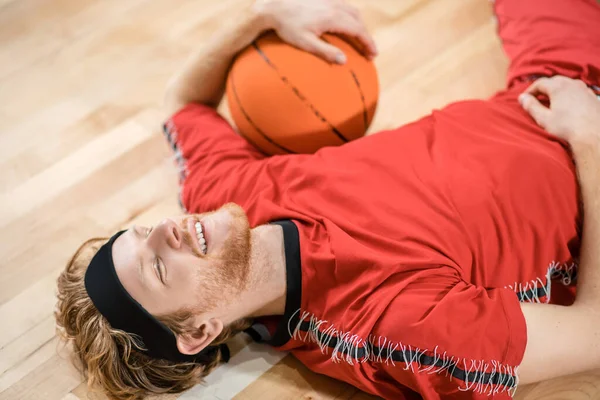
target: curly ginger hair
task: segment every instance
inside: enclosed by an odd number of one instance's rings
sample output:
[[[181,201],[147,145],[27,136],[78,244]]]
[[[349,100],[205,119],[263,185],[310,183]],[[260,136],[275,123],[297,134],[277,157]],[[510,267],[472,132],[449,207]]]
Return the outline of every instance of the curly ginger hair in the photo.
[[[109,398],[117,400],[139,400],[151,394],[180,393],[201,382],[222,360],[221,351],[216,352],[214,358],[205,364],[191,363],[180,363],[152,358],[141,352],[136,340],[128,333],[111,327],[107,320],[100,314],[89,297],[84,285],[85,273],[91,259],[108,238],[92,238],[80,246],[58,278],[58,301],[55,316],[58,325],[57,332],[64,339],[73,345],[73,362],[91,388],[100,387]],[[171,315],[155,316],[177,335],[193,332],[186,323],[191,315],[190,311],[182,310]],[[212,344],[217,345],[225,342],[251,325],[251,320],[243,319],[226,326]]]

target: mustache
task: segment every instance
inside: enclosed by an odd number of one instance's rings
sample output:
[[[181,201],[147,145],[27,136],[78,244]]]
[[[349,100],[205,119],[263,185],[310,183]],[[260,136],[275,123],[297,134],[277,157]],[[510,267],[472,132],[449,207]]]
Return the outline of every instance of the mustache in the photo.
[[[184,221],[182,229],[184,243],[188,246],[196,257],[200,258],[204,257],[197,250],[193,242],[194,238],[193,238],[191,233],[187,231],[187,221],[192,218],[186,218]]]

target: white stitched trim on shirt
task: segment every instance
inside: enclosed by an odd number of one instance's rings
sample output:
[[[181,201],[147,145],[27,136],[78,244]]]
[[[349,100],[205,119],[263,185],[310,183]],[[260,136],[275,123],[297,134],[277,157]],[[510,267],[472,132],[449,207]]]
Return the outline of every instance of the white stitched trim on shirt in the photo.
[[[561,263],[553,260],[549,265],[545,276],[546,283],[539,277],[528,282],[522,283],[515,282],[513,285],[508,285],[504,287],[514,291],[517,295],[520,302],[541,303],[549,303],[551,298],[551,289],[552,281],[558,279],[563,285],[567,286],[571,284],[576,277],[578,266],[576,261],[569,263]]]
[[[505,365],[495,360],[490,361],[461,358],[454,356],[449,356],[445,350],[442,354],[437,345],[432,351],[411,346],[401,342],[393,342],[383,336],[371,335],[365,340],[358,335],[340,330],[326,320],[319,319],[312,313],[299,309],[288,319],[288,332],[291,338],[307,343],[314,343],[318,345],[322,354],[331,354],[330,360],[335,363],[344,361],[349,364],[371,362],[390,364],[404,363],[404,370],[410,370],[415,373],[439,374],[444,372],[448,376],[461,380],[460,376],[464,376],[464,386],[459,385],[458,389],[462,391],[471,391],[481,394],[493,395],[506,392],[514,396],[519,382],[518,375],[518,366]],[[292,320],[297,316],[299,317],[297,324],[293,326]],[[402,359],[394,361],[394,354]]]
[[[182,196],[183,194],[183,189],[188,173],[187,161],[177,143],[178,133],[175,125],[172,120],[168,120],[164,126],[164,134],[174,153],[173,155],[174,163],[177,165],[179,173],[179,203],[183,211],[187,213],[187,211],[184,205]]]

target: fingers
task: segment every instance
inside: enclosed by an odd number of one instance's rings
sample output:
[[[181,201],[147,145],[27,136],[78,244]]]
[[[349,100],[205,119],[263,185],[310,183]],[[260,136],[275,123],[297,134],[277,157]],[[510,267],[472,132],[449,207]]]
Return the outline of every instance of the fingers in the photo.
[[[331,25],[328,31],[340,34],[350,39],[349,42],[360,52],[365,56],[370,59],[377,55],[377,49],[373,39],[362,22],[359,16],[357,17],[349,13],[347,13],[339,16]]]
[[[311,34],[302,37],[302,39],[296,45],[303,50],[310,52],[332,63],[344,64],[346,61],[346,56],[340,49],[324,41],[315,35]]]
[[[337,34],[337,36],[341,37],[344,41],[348,43],[358,51],[362,54],[368,54],[368,51],[364,44],[356,38],[352,36],[344,35],[346,34]]]
[[[557,82],[552,78],[544,78],[546,77],[538,79],[524,91],[525,93],[530,94],[534,96],[538,94],[543,94],[548,96],[556,90]]]
[[[348,14],[353,18],[356,25],[354,29],[355,33],[353,37],[360,44],[360,48],[357,49],[366,56],[372,58],[377,55],[377,48],[374,40],[368,31],[360,14],[359,10],[354,7],[348,6]]]
[[[541,127],[546,128],[548,126],[551,114],[551,111],[540,103],[532,94],[524,93],[519,96],[519,101],[524,110],[528,112],[532,117]]]
[[[345,9],[349,14],[355,18],[360,20],[361,17],[360,12],[357,8],[348,4],[345,4]]]
[[[370,34],[365,30],[367,29],[362,29],[353,36],[359,43],[359,45],[355,46],[365,56],[370,59],[374,58],[377,54],[377,49],[374,41]]]
[[[549,98],[559,90],[566,87],[584,86],[587,87],[582,81],[573,79],[563,76],[558,75],[549,78],[545,77],[538,79],[531,85],[524,92],[534,95],[541,94],[547,95]]]

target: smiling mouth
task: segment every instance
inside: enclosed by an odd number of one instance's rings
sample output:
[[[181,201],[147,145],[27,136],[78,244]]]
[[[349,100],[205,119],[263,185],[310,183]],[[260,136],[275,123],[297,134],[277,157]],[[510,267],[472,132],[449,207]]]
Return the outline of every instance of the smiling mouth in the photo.
[[[193,238],[194,246],[195,244],[196,249],[200,254],[205,255],[207,254],[207,247],[208,245],[205,236],[205,232],[203,224],[198,220],[194,218],[190,218],[188,221],[188,231]]]
[[[196,236],[202,252],[202,254],[206,255],[207,251],[207,244],[204,233],[204,227],[200,221],[197,221],[195,224]]]

